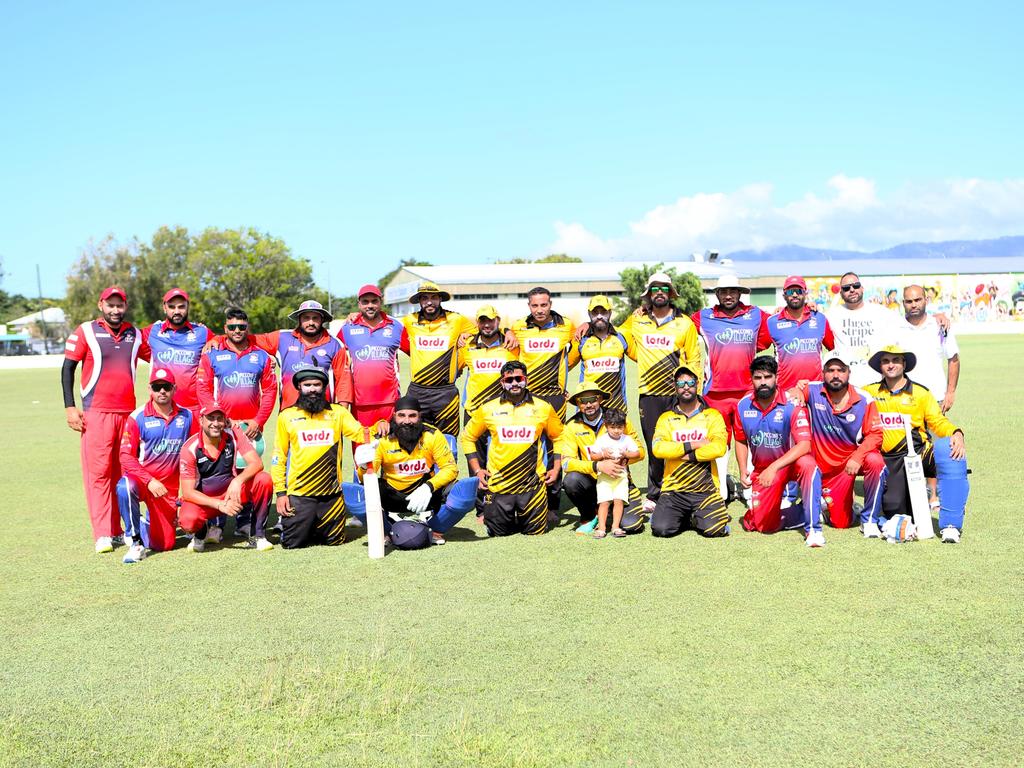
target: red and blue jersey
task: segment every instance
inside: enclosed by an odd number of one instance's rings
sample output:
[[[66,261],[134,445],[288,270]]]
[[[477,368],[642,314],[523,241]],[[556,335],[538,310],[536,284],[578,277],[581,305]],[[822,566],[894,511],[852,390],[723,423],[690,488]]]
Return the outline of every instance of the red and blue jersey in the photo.
[[[398,353],[407,334],[405,326],[382,312],[380,325],[371,328],[360,315],[352,322],[345,322],[341,328],[341,337],[349,353],[353,381],[355,404],[359,406],[387,405],[395,402],[399,394],[399,382]],[[407,339],[404,346],[409,347]]]
[[[734,437],[748,445],[754,469],[760,471],[781,457],[799,442],[810,441],[812,437],[807,410],[786,400],[781,391],[777,391],[776,398],[764,411],[753,395],[748,395],[739,401],[734,419]]]
[[[820,380],[822,369],[821,358],[822,348],[829,350],[834,348],[833,334],[825,315],[804,307],[801,317],[795,321],[785,309],[767,319],[767,330],[775,347],[778,364],[778,387],[784,391],[793,388],[800,380]]]
[[[748,392],[751,388],[750,364],[758,352],[771,346],[772,340],[767,327],[768,314],[757,308],[740,303],[732,316],[724,314],[719,305],[696,312],[691,317],[708,350],[704,372],[704,394],[711,392]]]
[[[329,402],[352,403],[352,378],[347,350],[342,342],[324,329],[314,342],[307,342],[298,330],[285,329],[262,334],[250,335],[250,341],[254,345],[276,357],[280,375],[280,411],[294,405],[299,394],[292,384],[292,376],[299,368],[315,364],[326,371],[328,378],[328,387],[326,393]],[[217,342],[223,347],[223,337],[218,337]]]
[[[155,478],[169,488],[178,488],[180,452],[187,439],[198,431],[198,425],[191,411],[174,406],[166,418],[157,412],[151,401],[133,412],[126,421],[119,450],[121,467],[125,475],[142,485],[146,485]]]
[[[180,484],[191,483],[195,489],[208,496],[219,497],[223,495],[234,478],[241,470],[237,467],[236,458],[239,454],[243,456],[254,451],[252,444],[241,430],[234,426],[223,432],[220,442],[216,450],[210,451],[205,447],[201,433],[195,435],[186,441],[180,452]]]
[[[816,462],[825,475],[842,469],[851,457],[862,463],[867,452],[878,451],[882,444],[883,432],[876,404],[868,393],[850,385],[846,400],[838,407],[833,405],[822,382],[816,381],[799,388],[805,399],[811,424],[812,446]]]
[[[213,349],[202,356],[198,376],[198,395],[200,406],[216,402],[223,406],[227,417],[235,421],[254,422],[262,430],[274,407],[277,391],[273,359],[270,354],[251,344],[247,349],[238,353],[226,346],[222,349]]]
[[[205,325],[186,322],[179,328],[175,329],[167,320],[150,325],[142,331],[149,350],[148,358],[145,354],[142,359],[149,359],[154,366],[159,365],[168,369],[174,374],[176,385],[174,400],[181,408],[196,409],[199,404],[196,381],[202,350],[212,334]]]
[[[135,376],[138,358],[146,356],[143,334],[129,323],[123,323],[115,332],[101,319],[79,325],[68,337],[65,346],[65,358],[82,362],[81,381],[82,406],[84,411],[92,409],[100,412],[129,413],[135,409]]]

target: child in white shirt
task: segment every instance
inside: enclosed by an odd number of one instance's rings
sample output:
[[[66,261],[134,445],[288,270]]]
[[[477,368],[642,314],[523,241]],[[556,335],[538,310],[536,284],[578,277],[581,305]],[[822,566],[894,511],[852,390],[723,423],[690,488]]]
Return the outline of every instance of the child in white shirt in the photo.
[[[627,468],[626,472],[619,476],[608,475],[602,472],[598,473],[596,488],[598,507],[598,523],[592,537],[600,539],[607,535],[608,506],[612,506],[612,535],[617,538],[627,536],[621,525],[625,502],[628,498],[629,477],[628,461],[639,456],[639,449],[634,440],[624,433],[626,417],[624,412],[616,409],[608,409],[603,412],[603,430],[590,448],[590,458],[595,461],[610,459]]]

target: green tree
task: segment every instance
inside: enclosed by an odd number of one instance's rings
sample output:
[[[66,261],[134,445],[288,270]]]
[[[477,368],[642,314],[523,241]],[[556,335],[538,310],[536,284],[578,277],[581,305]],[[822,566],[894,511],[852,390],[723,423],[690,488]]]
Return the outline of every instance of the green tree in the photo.
[[[638,268],[626,268],[620,272],[620,277],[626,296],[626,300],[614,299],[615,307],[614,323],[619,324],[625,321],[629,314],[642,305],[648,277],[658,271],[668,274],[679,297],[674,303],[677,309],[689,315],[705,306],[704,295],[698,278],[691,272],[678,273],[674,267],[665,270],[663,262]]]
[[[550,254],[544,257],[537,259],[535,263],[582,263],[582,258],[571,256],[563,253],[561,254]]]
[[[143,286],[147,283],[144,261],[141,254],[141,244],[134,238],[126,243],[118,243],[111,234],[99,242],[90,241],[69,271],[64,308],[71,327],[97,316],[97,303],[99,294],[108,286],[118,285],[125,290],[129,298],[128,318],[136,322],[145,322],[149,316],[136,308],[136,303],[141,308],[145,306]]]
[[[434,266],[429,262],[414,258],[410,258],[401,260],[398,265],[380,278],[377,283],[382,292],[385,290],[388,284],[397,273],[403,268],[413,266]]]

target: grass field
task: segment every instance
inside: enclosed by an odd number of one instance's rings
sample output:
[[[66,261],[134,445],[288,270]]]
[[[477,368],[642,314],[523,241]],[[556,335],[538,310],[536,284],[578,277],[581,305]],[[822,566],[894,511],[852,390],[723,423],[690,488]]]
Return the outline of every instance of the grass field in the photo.
[[[1024,578],[1021,517],[1022,343],[1018,337],[962,338],[963,378],[953,417],[965,426],[973,486],[962,545],[931,541],[898,546],[862,539],[856,530],[827,531],[828,547],[809,552],[796,533],[762,536],[736,531],[725,540],[703,540],[691,533],[666,541],[647,535],[600,542],[575,536],[569,523],[543,537],[488,540],[471,518],[452,534],[448,546],[368,561],[363,537],[336,548],[261,553],[230,547],[196,555],[181,549],[127,567],[117,555],[93,555],[78,466],[78,439],[63,423],[57,370],[1,373],[4,488],[0,517],[0,765],[149,766],[261,765],[454,766],[544,766],[809,765],[848,766],[1021,765],[1024,749]]]

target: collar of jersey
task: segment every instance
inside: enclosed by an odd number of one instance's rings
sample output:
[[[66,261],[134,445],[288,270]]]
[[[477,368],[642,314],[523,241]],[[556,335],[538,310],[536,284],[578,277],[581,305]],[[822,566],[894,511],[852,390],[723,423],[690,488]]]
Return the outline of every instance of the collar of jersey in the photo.
[[[777,388],[774,400],[770,404],[766,410],[761,409],[759,402],[756,397],[756,395],[751,395],[751,405],[763,414],[767,414],[779,406],[785,406],[788,402],[781,390]]]
[[[889,388],[884,377],[879,383],[879,390],[883,390],[888,392],[891,394],[900,394],[904,393],[911,394],[913,393],[914,382],[909,377],[905,377],[907,383],[903,388],[895,392]]]
[[[490,345],[485,345],[481,343],[480,338],[481,338],[479,332],[473,339],[473,344],[476,348],[483,349],[489,349],[498,347],[503,345],[505,340],[504,334],[499,331],[496,342]]]
[[[105,321],[103,318],[97,319],[97,323],[108,331],[113,337],[120,339],[128,329],[132,328],[131,324],[127,321],[123,321],[118,331],[114,331]]]
[[[179,329],[175,329],[171,326],[169,321],[165,319],[160,325],[160,332],[166,332],[169,328],[174,332],[193,331],[195,327],[190,321],[186,320]]]
[[[393,319],[386,313],[382,312],[380,313],[381,321],[377,326],[371,326],[366,322],[361,313],[357,315],[356,319],[352,321],[352,325],[361,325],[373,331],[394,323]]]
[[[839,413],[847,411],[855,404],[865,399],[861,394],[857,387],[848,384],[848,398],[846,408],[842,411],[835,411],[836,406],[832,404],[828,396],[828,391],[824,382],[820,382],[820,390],[824,398],[828,401],[834,412]]]
[[[143,411],[143,415],[149,417],[156,417],[168,422],[174,419],[182,411],[172,399],[172,407],[170,415],[166,418],[155,409],[152,400],[148,400],[145,405]]]
[[[716,304],[711,310],[712,316],[723,318],[734,318],[747,312],[749,312],[754,308],[750,305],[747,305],[740,301],[737,305],[737,310],[733,315],[728,315],[721,311],[720,310],[720,305]]]
[[[777,316],[779,320],[794,322],[801,324],[807,320],[812,314],[817,314],[817,312],[812,312],[808,306],[804,305],[801,316],[797,319],[793,319],[788,312],[788,308],[784,308],[780,310]]]
[[[534,399],[533,395],[527,389],[525,398],[517,404],[512,403],[507,397],[507,393],[503,390],[502,394],[499,398],[500,402],[506,403],[511,405],[514,407],[518,407],[526,404],[527,403],[532,403]]]

